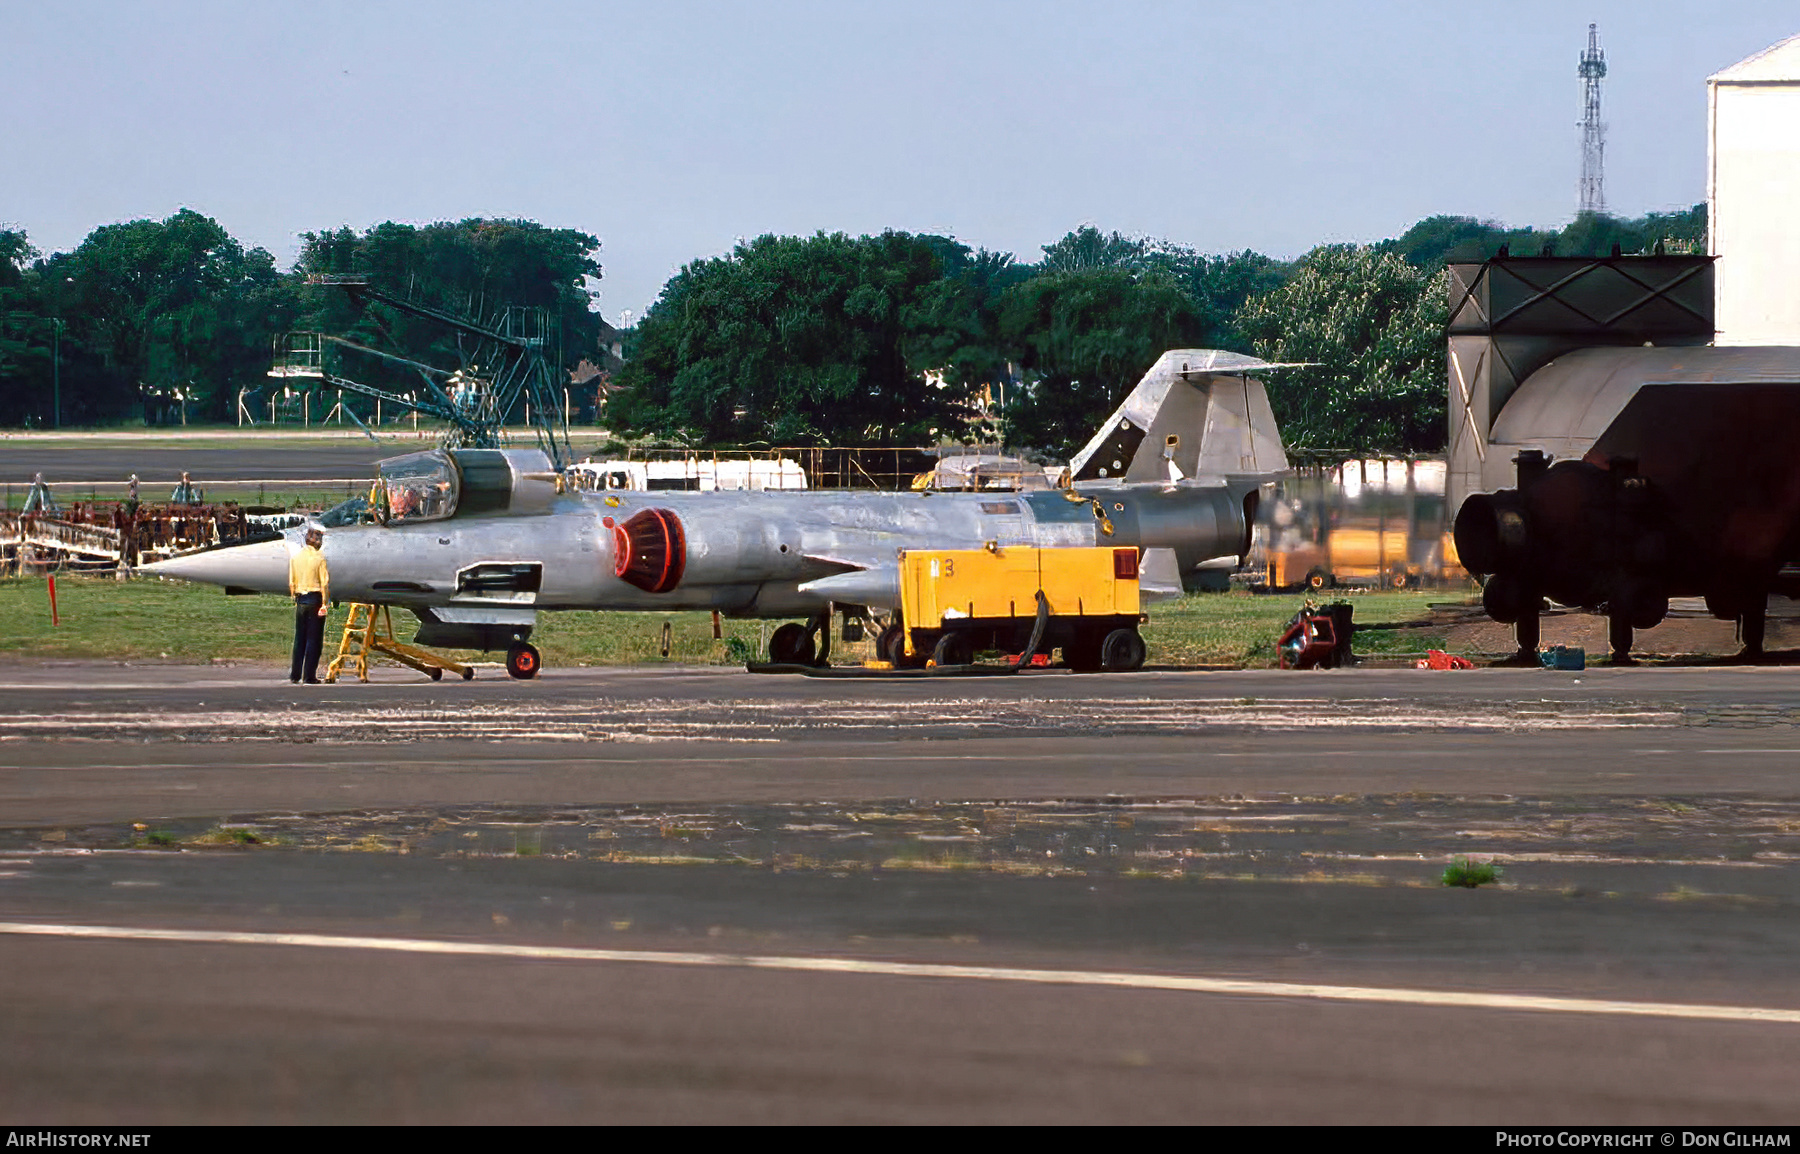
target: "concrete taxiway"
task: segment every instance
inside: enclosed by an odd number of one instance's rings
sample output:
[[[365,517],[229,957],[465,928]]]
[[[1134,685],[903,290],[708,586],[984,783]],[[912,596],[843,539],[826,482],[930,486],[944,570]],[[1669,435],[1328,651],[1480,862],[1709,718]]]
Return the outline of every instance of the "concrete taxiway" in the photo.
[[[39,662],[0,669],[0,1012],[14,1025],[0,1051],[5,1121],[596,1121],[603,1120],[1712,1122],[1790,1124],[1800,1022],[1800,683],[1789,669],[1144,674],[839,683],[721,671],[549,669],[539,681],[430,682],[384,668],[373,683],[294,688],[268,669]],[[1498,883],[1467,890],[1438,884],[1454,857],[1500,866]]]

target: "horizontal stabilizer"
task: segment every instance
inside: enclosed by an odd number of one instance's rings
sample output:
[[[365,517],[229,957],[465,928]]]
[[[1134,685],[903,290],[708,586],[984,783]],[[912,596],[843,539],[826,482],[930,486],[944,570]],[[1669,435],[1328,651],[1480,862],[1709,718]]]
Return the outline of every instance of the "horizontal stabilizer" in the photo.
[[[1141,601],[1148,602],[1179,598],[1184,591],[1176,551],[1172,548],[1159,548],[1144,549],[1139,571],[1139,588]]]

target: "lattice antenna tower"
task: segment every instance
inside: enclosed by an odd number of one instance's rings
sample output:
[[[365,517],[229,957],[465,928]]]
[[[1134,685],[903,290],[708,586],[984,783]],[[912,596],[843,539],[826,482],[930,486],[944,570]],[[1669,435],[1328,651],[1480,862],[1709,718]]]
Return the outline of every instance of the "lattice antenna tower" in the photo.
[[[1579,188],[1579,214],[1606,212],[1604,189],[1604,142],[1605,126],[1601,120],[1601,82],[1608,71],[1604,55],[1598,44],[1597,24],[1589,24],[1587,49],[1580,58],[1578,71],[1584,86],[1584,116],[1582,122],[1582,164]]]

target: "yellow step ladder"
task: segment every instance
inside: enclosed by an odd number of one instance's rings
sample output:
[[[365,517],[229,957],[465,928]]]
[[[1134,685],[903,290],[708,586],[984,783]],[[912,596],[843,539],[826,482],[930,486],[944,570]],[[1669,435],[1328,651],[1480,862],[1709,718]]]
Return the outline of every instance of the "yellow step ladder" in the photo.
[[[440,680],[446,671],[458,674],[465,680],[473,679],[474,668],[400,641],[394,636],[389,606],[352,602],[337,656],[330,662],[324,681],[334,683],[348,664],[361,682],[367,682],[369,655],[376,652],[427,675],[433,680]]]

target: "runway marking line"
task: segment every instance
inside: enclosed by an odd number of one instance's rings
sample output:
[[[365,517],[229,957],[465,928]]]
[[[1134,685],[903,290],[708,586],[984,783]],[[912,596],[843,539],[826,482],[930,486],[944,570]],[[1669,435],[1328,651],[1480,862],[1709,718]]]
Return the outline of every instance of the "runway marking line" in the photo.
[[[627,963],[882,976],[973,980],[1404,1005],[1745,1022],[1800,1024],[1800,1009],[1648,1002],[1404,988],[1361,987],[1109,971],[1054,970],[900,962],[847,958],[621,950],[320,934],[154,929],[132,927],[0,922],[0,934],[96,939],[366,950],[473,957]]]

